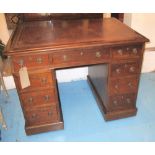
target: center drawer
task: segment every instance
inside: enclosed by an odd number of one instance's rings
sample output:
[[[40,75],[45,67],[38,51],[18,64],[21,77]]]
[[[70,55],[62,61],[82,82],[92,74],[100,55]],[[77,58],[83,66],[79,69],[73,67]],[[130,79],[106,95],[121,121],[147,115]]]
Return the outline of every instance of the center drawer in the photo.
[[[43,107],[31,110],[32,111],[27,111],[25,112],[26,126],[43,125],[41,124],[55,123],[59,121],[59,115],[57,110],[57,106],[55,105],[47,107]]]
[[[28,72],[30,81],[30,86],[26,88],[22,89],[20,81],[20,78],[18,74],[16,74],[14,75],[14,79],[16,83],[16,87],[20,90],[18,91],[25,92],[29,91],[38,90],[44,88],[50,88],[54,86],[55,79],[54,78],[53,74],[54,74],[52,70],[48,70],[50,71],[40,71]]]
[[[56,105],[57,103],[57,98],[55,90],[55,88],[51,88],[50,90],[38,91],[31,92],[27,93],[22,93],[20,94],[21,102],[21,103],[24,108],[25,109],[29,109],[39,106]]]
[[[74,49],[62,50],[59,52],[52,53],[50,56],[51,62],[51,63],[56,65],[60,64],[69,63],[77,63],[75,62],[86,63],[87,61],[87,64],[92,62],[93,64],[96,60],[97,62],[100,61],[104,61],[102,60],[107,61],[110,57],[110,53],[109,48],[98,47],[88,48]]]

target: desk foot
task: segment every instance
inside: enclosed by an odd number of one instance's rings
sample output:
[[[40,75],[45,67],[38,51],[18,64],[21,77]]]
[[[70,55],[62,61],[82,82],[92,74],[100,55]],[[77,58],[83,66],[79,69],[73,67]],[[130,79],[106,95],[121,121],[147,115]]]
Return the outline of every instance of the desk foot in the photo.
[[[133,116],[135,116],[137,112],[137,108],[128,109],[122,110],[112,111],[108,111],[104,105],[104,104],[94,85],[90,77],[91,76],[87,76],[87,80],[91,89],[96,100],[100,110],[103,116],[106,121],[114,120],[128,117]]]

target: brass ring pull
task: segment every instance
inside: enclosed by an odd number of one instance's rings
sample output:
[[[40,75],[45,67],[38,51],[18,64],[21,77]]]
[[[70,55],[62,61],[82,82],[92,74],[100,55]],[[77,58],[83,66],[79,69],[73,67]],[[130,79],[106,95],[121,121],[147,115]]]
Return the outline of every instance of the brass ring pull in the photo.
[[[114,86],[116,90],[117,88],[118,90],[118,85],[117,84]]]
[[[137,54],[138,53],[137,48],[133,48],[132,52],[134,53],[132,54]]]
[[[135,67],[130,67],[129,71],[132,72],[136,71],[135,70]]]
[[[37,117],[37,115],[36,114],[32,114],[32,117],[33,119]]]
[[[131,49],[128,47],[125,49],[128,51]]]
[[[99,58],[101,57],[101,53],[100,52],[96,52],[96,57]]]
[[[42,78],[41,81],[44,85],[45,84],[47,83],[47,79],[46,78]]]
[[[29,103],[32,103],[33,102],[33,98],[31,96],[28,100]]]
[[[117,100],[114,100],[113,103],[115,105],[117,105]]]
[[[24,65],[24,60],[22,59],[20,59],[18,65],[19,63],[20,67],[23,67]]]
[[[67,60],[67,56],[65,55],[63,55],[63,60],[66,61]]]
[[[130,82],[129,81],[128,85],[131,89],[133,86],[134,85]]]
[[[49,95],[45,95],[44,98],[46,102],[49,101],[50,98]]]
[[[126,100],[128,104],[132,102],[131,101],[130,98],[127,98]]]
[[[120,48],[117,52],[121,55],[123,54],[123,50],[121,49]]]
[[[36,59],[37,63],[41,64],[43,62],[42,58],[38,58]]]
[[[116,69],[116,73],[118,74],[122,71],[119,69],[120,68]]]
[[[82,52],[80,52],[80,54],[82,57],[84,53]]]
[[[49,113],[48,111],[48,116],[51,116],[52,115],[52,111],[50,111]]]

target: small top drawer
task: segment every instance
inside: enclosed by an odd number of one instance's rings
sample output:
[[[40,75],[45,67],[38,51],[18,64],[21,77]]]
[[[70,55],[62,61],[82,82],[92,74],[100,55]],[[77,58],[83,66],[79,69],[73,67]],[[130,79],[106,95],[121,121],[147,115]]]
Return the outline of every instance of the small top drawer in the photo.
[[[54,106],[44,107],[33,109],[29,111],[25,111],[25,116],[24,114],[26,121],[26,125],[31,126],[35,125],[39,125],[49,123],[57,123],[59,120],[59,115],[57,110],[57,106],[56,105],[52,105]]]
[[[59,53],[59,51],[54,53],[50,55],[51,61],[52,59],[52,64],[59,65],[57,64],[71,63],[73,64],[78,62],[79,63],[85,63],[89,64],[89,63],[97,61],[97,62],[100,61],[107,61],[108,58],[110,58],[110,50],[108,48],[98,47],[94,47],[92,48],[87,48],[75,49],[61,50]]]
[[[20,81],[20,79],[19,75],[14,75],[14,79],[16,83],[16,85],[19,90],[19,91],[24,92],[35,90],[41,89],[44,88],[50,88],[54,86],[55,80],[53,76],[54,73],[51,71],[43,71],[45,72],[41,71],[40,72],[36,71],[38,72],[29,72],[30,86],[23,89],[22,89]]]
[[[127,46],[121,47],[123,46],[117,47],[115,47],[111,49],[112,53],[112,58],[115,59],[120,59],[124,58],[122,59],[129,58],[139,58],[141,54],[142,50],[142,46],[138,45],[134,45],[136,46]]]
[[[14,56],[12,60],[13,64],[13,66],[15,73],[17,70],[18,72],[20,68],[24,66],[26,66],[28,69],[32,68],[41,67],[48,66],[49,63],[48,54],[37,54],[35,55],[30,55],[18,56]]]

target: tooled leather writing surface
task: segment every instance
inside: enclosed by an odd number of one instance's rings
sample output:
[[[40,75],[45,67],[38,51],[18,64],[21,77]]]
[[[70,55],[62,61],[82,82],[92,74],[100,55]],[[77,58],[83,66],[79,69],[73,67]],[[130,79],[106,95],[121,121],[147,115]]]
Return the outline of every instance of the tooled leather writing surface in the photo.
[[[66,20],[68,21],[62,20],[42,21],[32,22],[28,22],[20,25],[16,31],[16,35],[12,44],[10,52],[14,50],[26,50],[36,48],[53,48],[67,46],[83,44],[97,43],[108,44],[112,43],[128,41],[134,42],[137,41],[144,42],[148,40],[126,26],[120,22],[113,18],[110,19],[96,19],[72,20]]]

